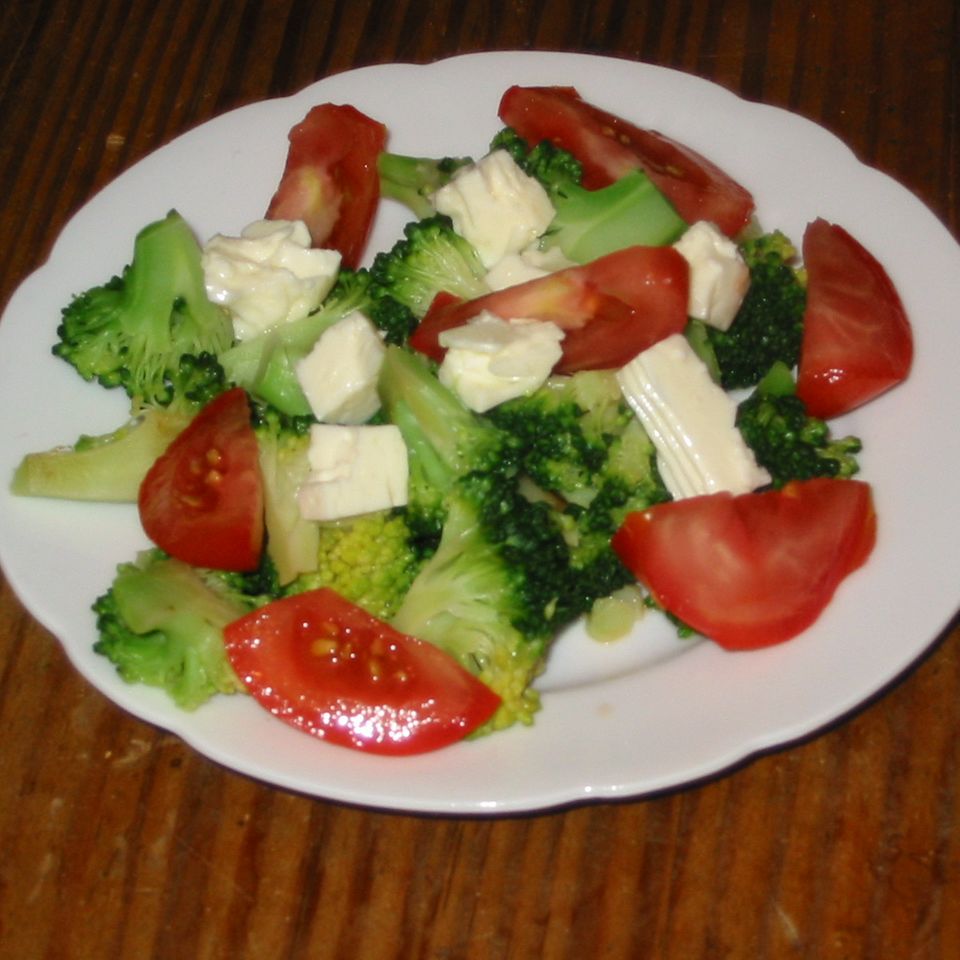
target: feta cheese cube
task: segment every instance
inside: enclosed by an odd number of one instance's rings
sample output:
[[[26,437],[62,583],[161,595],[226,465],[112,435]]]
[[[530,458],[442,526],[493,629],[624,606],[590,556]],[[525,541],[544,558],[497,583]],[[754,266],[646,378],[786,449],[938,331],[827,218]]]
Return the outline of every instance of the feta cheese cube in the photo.
[[[527,247],[545,231],[554,217],[554,209],[546,192],[539,182],[525,173],[505,150],[495,150],[475,163],[461,168],[447,184],[434,193],[432,200],[437,211],[450,217],[456,231],[475,247],[485,267],[490,268],[509,253],[516,253]]]
[[[465,325],[440,333],[439,342],[447,350],[438,372],[439,380],[454,391],[473,410],[481,413],[508,400],[531,392],[543,384],[562,354],[563,331],[553,323],[528,319],[503,319],[485,310]]]
[[[672,245],[688,262],[690,269],[688,315],[721,330],[727,330],[735,317],[749,286],[749,270],[736,244],[708,221],[697,221]]]
[[[302,318],[317,307],[334,285],[342,257],[338,251],[312,248],[309,231],[302,221],[254,221],[242,230],[240,238],[216,234],[202,249],[202,263],[207,293],[211,300],[226,307],[231,312],[235,336],[240,340],[251,338],[277,325]]]
[[[549,275],[551,273],[574,265],[571,261],[567,260],[559,249],[554,248],[546,251],[541,251],[534,248],[524,250],[518,253],[508,253],[489,269],[485,278],[488,286],[495,291],[500,290]]]
[[[657,450],[658,467],[667,489],[675,499],[724,491],[734,494],[748,493],[770,482],[770,475],[760,466],[735,425],[736,402],[711,379],[708,369],[681,334],[673,334],[642,352],[617,373],[623,395],[642,423]]]
[[[298,491],[297,498],[300,514],[304,519],[322,521],[335,520],[404,505],[408,496],[408,464],[407,449],[398,427],[392,424],[356,426],[317,424],[311,427],[310,444],[308,454],[310,472]]]
[[[364,424],[381,406],[376,384],[386,349],[379,332],[368,318],[358,311],[354,311],[327,328],[307,356],[298,361],[295,367],[296,376],[315,416],[325,423]]]

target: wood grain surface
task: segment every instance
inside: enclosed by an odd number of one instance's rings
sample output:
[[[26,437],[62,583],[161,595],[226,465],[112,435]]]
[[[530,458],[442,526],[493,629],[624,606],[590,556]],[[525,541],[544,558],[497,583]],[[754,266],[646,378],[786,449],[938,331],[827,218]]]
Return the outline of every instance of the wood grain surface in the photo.
[[[224,770],[169,735],[122,713],[72,671],[54,638],[37,625],[0,580],[0,958],[119,958],[443,958],[804,958],[957,959],[960,944],[960,630],[948,631],[907,675],[835,727],[710,780],[650,798],[498,819],[433,818],[366,811],[284,792]],[[934,210],[956,236],[960,225],[960,6],[951,0],[779,1],[737,0],[436,2],[192,0],[5,0],[0,21],[0,304],[43,261],[67,217],[121,171],[180,132],[232,107],[294,91],[323,76],[361,65],[401,60],[419,62],[475,50],[534,49],[595,52],[668,65],[717,82],[744,96],[787,107],[828,127],[867,161],[899,179]]]

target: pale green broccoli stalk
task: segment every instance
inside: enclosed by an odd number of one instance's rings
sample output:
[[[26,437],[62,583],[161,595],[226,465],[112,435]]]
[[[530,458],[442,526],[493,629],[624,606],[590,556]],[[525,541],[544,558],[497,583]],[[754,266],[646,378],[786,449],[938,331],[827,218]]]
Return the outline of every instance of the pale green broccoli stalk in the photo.
[[[474,162],[468,157],[452,157],[436,158],[408,156],[384,151],[378,156],[378,167],[381,197],[392,199],[404,205],[419,219],[429,217],[436,212],[432,202],[432,195],[449,181],[457,170]]]
[[[197,411],[226,387],[222,369],[213,354],[184,355],[174,376],[169,381],[173,392],[167,405],[136,405],[130,418],[116,430],[97,436],[82,436],[72,445],[26,454],[16,470],[11,485],[12,492],[18,495],[96,501],[135,502],[143,477],[169,444],[189,423]]]
[[[178,407],[155,407],[146,409],[112,433],[95,437],[83,436],[72,446],[27,454],[16,469],[10,486],[15,495],[108,502],[136,502],[140,485],[148,470],[172,441],[190,422],[192,414]]]

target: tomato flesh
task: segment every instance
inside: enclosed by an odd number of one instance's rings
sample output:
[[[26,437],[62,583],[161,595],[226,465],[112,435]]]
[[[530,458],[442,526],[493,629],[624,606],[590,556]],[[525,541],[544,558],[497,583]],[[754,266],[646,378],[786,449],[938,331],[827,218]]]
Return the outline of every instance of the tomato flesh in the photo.
[[[331,743],[379,754],[411,754],[434,750],[456,742],[491,718],[501,699],[438,647],[399,632],[329,589],[324,588],[279,599],[226,626],[225,645],[231,664],[254,698],[267,710],[294,727]]]
[[[807,225],[801,247],[807,276],[807,297],[797,390],[811,415],[825,419],[836,416],[858,407],[905,379],[912,365],[913,343],[911,326],[896,289],[882,265],[844,229],[821,218]]]
[[[580,161],[583,169],[583,184],[588,190],[606,186],[638,167],[643,170],[688,223],[707,219],[729,236],[736,236],[750,222],[755,204],[750,193],[716,165],[692,149],[658,132],[640,127],[583,100],[575,89],[570,87],[532,87],[512,86],[503,95],[499,108],[499,117],[532,146],[545,140],[568,151]]]
[[[812,624],[829,602],[841,580],[868,560],[876,539],[876,519],[869,485],[859,481],[820,478],[788,484],[780,490],[734,496],[723,492],[664,503],[630,515],[613,539],[614,549],[637,578],[648,587],[658,603],[700,633],[729,649],[750,649],[789,640]]]
[[[438,295],[410,339],[411,346],[439,362],[445,352],[438,339],[442,332],[462,325],[486,310],[504,319],[523,318],[555,322],[565,333],[561,346],[563,353],[555,372],[568,374],[578,370],[620,367],[652,344],[685,328],[687,321],[688,287],[688,264],[672,247],[636,247],[620,250],[584,265],[572,267],[465,302],[447,294]]]
[[[143,530],[156,545],[175,558],[195,566],[234,571],[249,571],[259,565],[264,533],[264,498],[256,438],[251,426],[248,400],[243,389],[234,388],[219,395],[205,406],[156,461],[142,481],[137,501]]]
[[[356,268],[362,259],[380,197],[377,157],[386,145],[387,127],[351,106],[326,103],[314,107],[289,133],[289,148],[284,172],[266,213],[269,219],[304,220],[310,232],[313,246],[339,250],[344,266]]]

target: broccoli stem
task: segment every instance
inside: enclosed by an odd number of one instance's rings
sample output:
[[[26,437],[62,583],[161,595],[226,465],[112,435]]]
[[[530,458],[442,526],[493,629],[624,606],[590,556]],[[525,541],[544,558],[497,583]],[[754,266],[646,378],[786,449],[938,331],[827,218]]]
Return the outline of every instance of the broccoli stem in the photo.
[[[28,453],[16,468],[10,489],[15,495],[104,502],[136,502],[141,481],[154,462],[191,420],[192,413],[178,406],[174,408],[149,408],[113,432],[97,437],[81,437],[73,447],[63,447],[41,452]]]
[[[644,172],[638,170],[627,174],[609,186],[595,190],[588,190],[574,184],[564,184],[553,196],[556,215],[542,244],[545,249],[559,248],[568,259],[580,263],[586,263],[606,254],[634,245],[662,246],[672,243],[685,231],[687,224]]]
[[[381,196],[395,200],[406,206],[419,218],[425,218],[435,213],[430,195],[447,183],[458,169],[473,162],[467,157],[455,158],[451,157],[439,158],[413,157],[384,151],[377,157]]]

